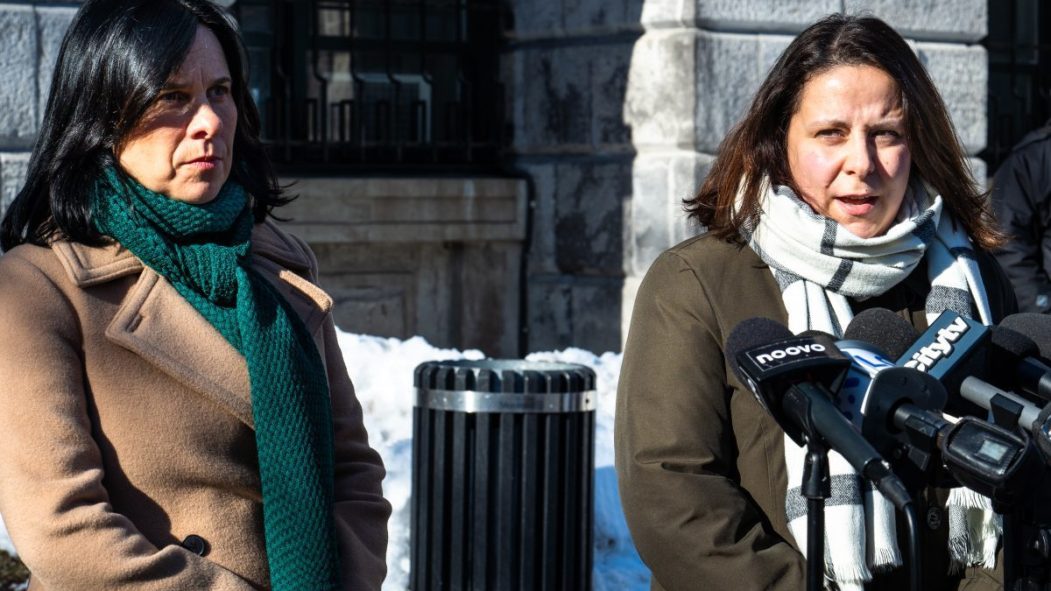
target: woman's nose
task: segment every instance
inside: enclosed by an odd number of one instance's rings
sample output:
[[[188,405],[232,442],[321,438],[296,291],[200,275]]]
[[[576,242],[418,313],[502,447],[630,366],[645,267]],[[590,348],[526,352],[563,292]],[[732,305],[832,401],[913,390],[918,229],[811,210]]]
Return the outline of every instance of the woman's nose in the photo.
[[[847,152],[844,164],[844,168],[847,173],[854,174],[863,177],[870,175],[875,169],[875,146],[869,141],[867,137],[855,137],[849,141],[846,148]]]
[[[212,137],[219,133],[223,126],[223,120],[211,105],[206,101],[202,101],[198,105],[193,114],[188,131],[190,136],[195,139],[207,139]]]

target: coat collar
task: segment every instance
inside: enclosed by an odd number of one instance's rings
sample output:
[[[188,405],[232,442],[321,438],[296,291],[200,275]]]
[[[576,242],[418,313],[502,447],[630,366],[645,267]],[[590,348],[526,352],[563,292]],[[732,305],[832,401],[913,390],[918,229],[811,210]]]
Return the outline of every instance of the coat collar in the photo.
[[[112,243],[98,248],[72,242],[58,241],[50,245],[57,254],[71,280],[79,287],[87,287],[104,283],[141,272],[144,266],[133,254],[118,243]],[[304,249],[288,234],[278,228],[270,219],[255,226],[252,235],[252,252],[254,256],[263,258],[299,274],[306,275],[311,271],[311,261]]]
[[[96,286],[130,276],[137,276],[135,283],[126,291],[117,311],[105,332],[108,340],[134,353],[183,384],[203,394],[249,426],[253,426],[249,380],[243,356],[235,349],[165,280],[119,244],[93,247],[67,242],[55,242],[52,247],[72,281],[81,288]],[[302,319],[321,349],[321,326],[332,306],[332,299],[308,279],[315,270],[309,250],[268,220],[254,228],[252,239],[253,265],[264,274]]]

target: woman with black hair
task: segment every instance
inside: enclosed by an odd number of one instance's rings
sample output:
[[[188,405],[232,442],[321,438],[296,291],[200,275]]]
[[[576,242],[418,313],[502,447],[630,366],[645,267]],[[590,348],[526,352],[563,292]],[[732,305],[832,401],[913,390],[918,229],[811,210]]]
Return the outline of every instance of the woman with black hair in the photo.
[[[0,509],[19,554],[32,572],[30,589],[283,590],[378,589],[385,575],[386,523],[391,509],[380,491],[384,470],[364,431],[362,415],[337,344],[329,297],[316,286],[316,261],[307,246],[266,219],[272,208],[287,203],[258,138],[258,115],[247,90],[240,39],[223,12],[207,0],[87,0],[63,40],[42,127],[23,188],[2,222],[0,269]]]
[[[638,291],[623,358],[616,415],[616,461],[625,514],[640,555],[652,570],[654,590],[731,589],[800,590],[804,585],[807,513],[800,491],[805,452],[790,439],[732,371],[735,360],[726,358],[726,339],[738,323],[754,317],[772,318],[797,333],[814,330],[841,336],[855,314],[873,306],[893,310],[922,330],[945,309],[990,325],[1016,310],[1014,294],[988,250],[1002,243],[983,195],[974,185],[944,104],[924,68],[904,39],[878,18],[833,15],[808,27],[786,48],[761,85],[747,114],[727,135],[699,193],[686,203],[688,212],[708,233],[672,247],[654,261]],[[826,504],[826,586],[843,590],[900,590],[908,585],[893,508],[832,454],[832,498]],[[987,499],[960,487],[947,491],[918,478],[910,481],[920,516],[925,591],[1000,588],[993,569],[998,549],[998,524]]]

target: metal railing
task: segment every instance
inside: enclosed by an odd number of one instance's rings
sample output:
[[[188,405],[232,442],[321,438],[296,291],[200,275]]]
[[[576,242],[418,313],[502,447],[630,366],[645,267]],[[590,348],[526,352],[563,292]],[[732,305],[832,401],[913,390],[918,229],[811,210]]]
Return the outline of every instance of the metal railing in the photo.
[[[252,69],[250,85],[262,116],[262,134],[273,158],[281,169],[305,172],[396,167],[401,171],[443,169],[496,170],[504,133],[504,92],[498,76],[502,24],[500,6],[496,0],[240,0],[232,7],[245,40]]]

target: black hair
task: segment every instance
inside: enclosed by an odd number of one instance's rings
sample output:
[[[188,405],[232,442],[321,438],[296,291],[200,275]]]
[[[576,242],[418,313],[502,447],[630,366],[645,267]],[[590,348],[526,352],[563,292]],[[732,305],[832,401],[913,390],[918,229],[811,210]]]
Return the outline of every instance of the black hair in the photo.
[[[231,94],[239,113],[234,137],[232,178],[241,184],[251,197],[254,217],[259,223],[276,207],[287,203],[271,163],[259,138],[259,115],[247,87],[246,52],[228,14],[208,0],[87,0],[78,11],[62,42],[41,127],[29,164],[26,181],[0,223],[0,248],[5,251],[25,242],[44,245],[58,238],[95,245],[104,240],[91,223],[91,193],[106,169],[112,168],[122,175],[115,154],[185,59],[194,40],[199,24],[208,28],[219,40],[231,74]]]

